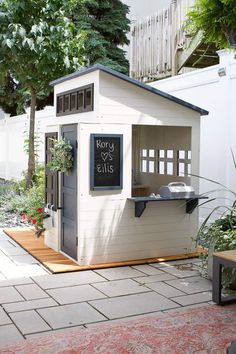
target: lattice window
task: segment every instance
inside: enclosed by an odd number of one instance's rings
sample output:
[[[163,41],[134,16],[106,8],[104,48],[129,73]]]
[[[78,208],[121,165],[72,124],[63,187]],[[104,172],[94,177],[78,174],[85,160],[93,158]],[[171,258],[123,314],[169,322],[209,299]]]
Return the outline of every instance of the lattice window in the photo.
[[[179,150],[178,151],[171,149],[161,149],[157,150],[153,149],[141,149],[140,166],[140,172],[145,173],[155,173],[161,175],[166,175],[173,176],[173,175],[182,177],[191,174],[191,151]]]
[[[191,151],[187,150],[178,150],[177,155],[177,176],[188,176],[190,173],[191,175]]]
[[[141,149],[141,172],[146,173],[156,173],[156,151],[153,149]]]
[[[174,173],[174,150],[165,150],[162,149],[158,150],[158,174],[163,175],[173,175]]]
[[[65,115],[69,114],[80,113],[86,112],[93,111],[94,91],[94,86],[95,85],[91,84],[82,87],[65,92],[61,93],[57,95],[57,109],[56,107],[57,116]]]

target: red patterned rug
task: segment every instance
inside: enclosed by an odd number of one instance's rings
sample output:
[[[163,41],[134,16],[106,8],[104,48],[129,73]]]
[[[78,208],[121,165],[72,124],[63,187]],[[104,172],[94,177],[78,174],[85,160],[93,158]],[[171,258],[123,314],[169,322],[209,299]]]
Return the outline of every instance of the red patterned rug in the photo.
[[[87,329],[68,332],[55,334],[45,337],[23,341],[17,344],[3,347],[0,347],[0,353],[15,354],[92,354],[173,354],[221,354],[226,353],[226,348],[236,337],[236,305],[224,306],[209,305],[200,308],[160,315],[143,317],[135,320],[123,321],[118,323],[108,324],[103,324]]]

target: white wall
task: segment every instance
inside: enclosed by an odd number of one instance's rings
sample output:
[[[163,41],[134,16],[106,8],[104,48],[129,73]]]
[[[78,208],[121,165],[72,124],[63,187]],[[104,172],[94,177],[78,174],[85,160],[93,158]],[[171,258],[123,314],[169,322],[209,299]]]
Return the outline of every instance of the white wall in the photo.
[[[210,112],[208,116],[201,118],[201,134],[200,155],[201,159],[200,168],[200,176],[215,180],[223,184],[236,191],[236,172],[234,167],[230,149],[232,148],[236,156],[236,141],[235,137],[236,131],[236,107],[235,103],[236,93],[236,60],[233,53],[226,51],[219,51],[220,60],[220,64],[218,65],[167,79],[151,83],[150,85],[204,108]],[[213,184],[201,180],[200,187],[201,192],[209,191],[217,187]],[[227,200],[218,199],[214,205],[227,203]],[[221,77],[218,73],[219,69],[225,69],[226,75]],[[215,194],[221,198],[223,193],[219,192]]]

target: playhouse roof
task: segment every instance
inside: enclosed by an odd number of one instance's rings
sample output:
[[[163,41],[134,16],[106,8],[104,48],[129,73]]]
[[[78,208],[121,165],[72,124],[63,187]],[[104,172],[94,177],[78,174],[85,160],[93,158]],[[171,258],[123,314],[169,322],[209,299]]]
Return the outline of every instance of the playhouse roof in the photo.
[[[170,100],[176,103],[198,112],[202,115],[208,115],[209,113],[208,111],[203,109],[188,102],[171,95],[146,84],[136,80],[126,75],[116,71],[110,68],[100,64],[95,64],[95,65],[88,68],[85,68],[79,71],[62,77],[51,82],[51,85],[54,86],[61,83],[87,74],[93,72],[97,70],[100,70],[115,77],[123,80],[131,84],[141,88],[155,94]]]

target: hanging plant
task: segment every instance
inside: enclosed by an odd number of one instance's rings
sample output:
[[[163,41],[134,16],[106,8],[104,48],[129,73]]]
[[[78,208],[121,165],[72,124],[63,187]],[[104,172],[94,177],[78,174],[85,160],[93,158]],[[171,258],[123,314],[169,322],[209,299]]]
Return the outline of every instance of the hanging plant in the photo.
[[[56,139],[52,139],[53,141],[53,147],[49,148],[52,154],[52,159],[47,165],[52,171],[61,172],[68,174],[70,174],[69,173],[73,167],[73,158],[72,147],[70,143],[70,142],[63,138],[62,138],[58,140]]]

